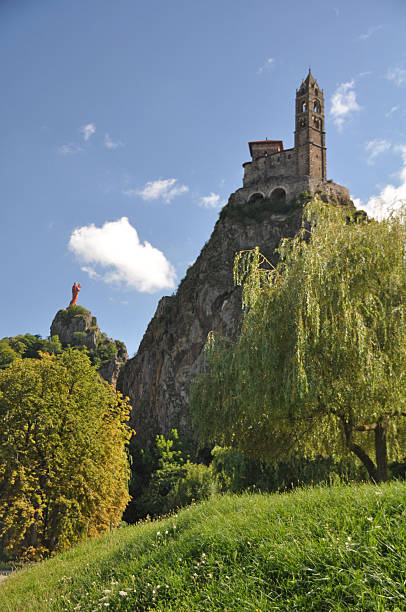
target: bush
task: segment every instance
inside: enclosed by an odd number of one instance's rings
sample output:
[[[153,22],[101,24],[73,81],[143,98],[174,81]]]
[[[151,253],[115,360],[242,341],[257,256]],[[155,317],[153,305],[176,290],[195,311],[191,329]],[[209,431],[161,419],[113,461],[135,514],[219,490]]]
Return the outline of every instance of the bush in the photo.
[[[161,435],[157,435],[155,448],[150,450],[137,448],[136,438],[130,442],[129,449],[132,465],[129,491],[132,498],[124,513],[124,519],[128,522],[134,522],[147,516],[160,516],[168,513],[195,500],[205,499],[213,492],[214,486],[211,469],[204,465],[192,463],[184,447],[184,443],[179,437],[177,430],[173,429],[168,439]]]
[[[204,465],[188,462],[185,466],[186,473],[174,486],[170,496],[173,508],[182,507],[196,501],[201,501],[208,498],[216,491],[211,468]]]
[[[72,337],[72,345],[77,346],[81,346],[86,344],[87,334],[86,332],[82,331],[76,331],[78,332],[73,332]]]
[[[307,459],[303,457],[297,457],[285,462],[271,463],[247,457],[241,452],[234,448],[216,446],[212,451],[213,459],[211,467],[216,485],[221,492],[228,492],[239,493],[245,490],[256,489],[266,492],[273,492],[279,490],[285,490],[300,486],[312,484],[358,481],[366,480],[368,476],[366,471],[363,467],[356,464],[355,458],[349,457],[336,461],[332,458],[326,458],[320,457],[314,460]]]
[[[248,202],[242,203],[235,202],[230,199],[228,203],[220,212],[220,219],[231,218],[243,222],[249,219],[256,221],[260,221],[266,218],[271,214],[286,214],[296,210],[302,210],[302,203],[300,200],[287,202],[284,200],[272,200],[269,198],[259,198]]]

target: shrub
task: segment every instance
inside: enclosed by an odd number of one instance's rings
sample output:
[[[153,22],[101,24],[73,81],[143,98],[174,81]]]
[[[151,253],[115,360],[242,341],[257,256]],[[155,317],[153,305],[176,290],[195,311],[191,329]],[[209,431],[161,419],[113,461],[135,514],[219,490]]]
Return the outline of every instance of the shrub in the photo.
[[[187,462],[185,466],[186,473],[175,485],[172,490],[170,496],[173,508],[185,506],[195,501],[200,501],[209,498],[216,490],[211,468],[204,465]]]

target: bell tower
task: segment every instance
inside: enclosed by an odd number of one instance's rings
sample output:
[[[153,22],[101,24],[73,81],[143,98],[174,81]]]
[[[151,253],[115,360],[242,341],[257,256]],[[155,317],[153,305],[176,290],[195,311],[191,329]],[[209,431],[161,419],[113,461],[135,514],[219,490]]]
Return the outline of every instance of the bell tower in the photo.
[[[325,121],[324,110],[324,96],[312,74],[310,68],[308,75],[296,92],[295,135],[295,145],[297,165],[297,174],[301,176],[308,176],[320,178],[326,181],[326,155],[324,121]]]

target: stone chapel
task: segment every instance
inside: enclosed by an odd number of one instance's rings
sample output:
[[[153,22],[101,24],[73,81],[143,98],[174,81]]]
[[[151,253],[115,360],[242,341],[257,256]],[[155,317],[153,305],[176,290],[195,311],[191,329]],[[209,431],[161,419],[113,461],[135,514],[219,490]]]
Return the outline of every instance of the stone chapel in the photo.
[[[244,172],[243,187],[235,192],[234,197],[236,201],[245,202],[260,198],[290,202],[305,191],[312,195],[319,192],[335,198],[349,199],[350,195],[348,189],[335,183],[331,180],[327,180],[326,165],[324,94],[309,68],[309,73],[296,92],[295,117],[294,148],[284,149],[283,140],[261,140],[248,142],[252,160],[243,164]]]

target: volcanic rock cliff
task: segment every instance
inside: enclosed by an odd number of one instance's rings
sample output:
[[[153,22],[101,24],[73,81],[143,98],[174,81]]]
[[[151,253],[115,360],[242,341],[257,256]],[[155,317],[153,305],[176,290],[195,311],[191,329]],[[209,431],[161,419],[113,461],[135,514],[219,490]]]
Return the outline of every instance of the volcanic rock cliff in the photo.
[[[85,346],[92,362],[97,367],[100,374],[107,381],[115,388],[119,371],[128,358],[127,350],[123,342],[109,338],[98,327],[97,320],[90,311],[81,306],[73,305],[67,309],[59,310],[53,319],[50,330],[51,337],[58,335],[63,347],[69,346],[76,347]]]
[[[202,366],[204,348],[209,330],[214,330],[229,337],[237,332],[241,315],[241,291],[233,285],[233,263],[236,252],[258,246],[263,253],[275,263],[277,258],[274,251],[282,238],[293,236],[301,225],[302,207],[300,200],[283,206],[264,198],[241,205],[234,193],[220,215],[210,239],[205,245],[196,261],[188,270],[175,295],[162,298],[141,342],[138,352],[120,371],[117,387],[122,393],[129,396],[132,405],[131,426],[137,431],[137,442],[142,446],[148,445],[157,433],[167,434],[175,427],[187,436],[191,434],[188,415],[188,395],[191,381]]]

